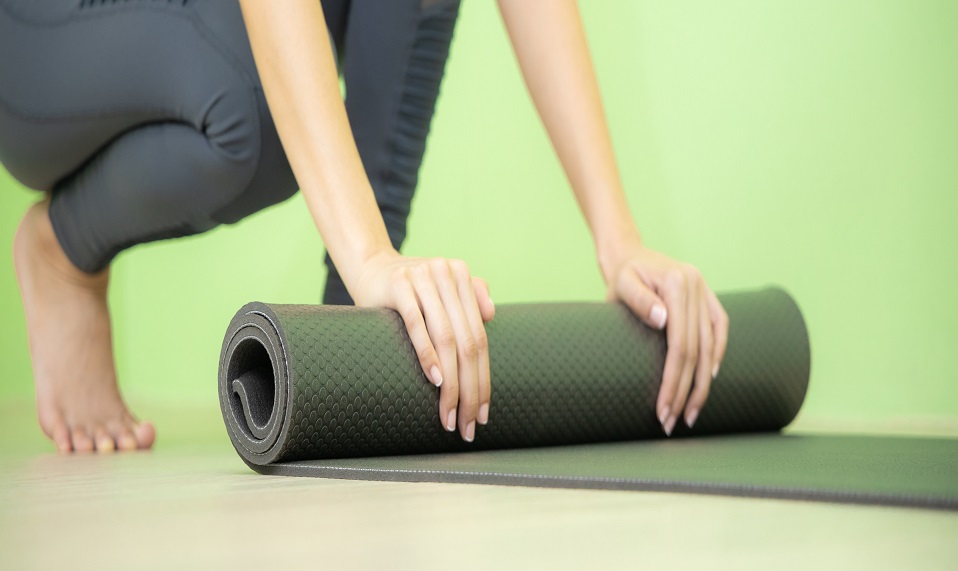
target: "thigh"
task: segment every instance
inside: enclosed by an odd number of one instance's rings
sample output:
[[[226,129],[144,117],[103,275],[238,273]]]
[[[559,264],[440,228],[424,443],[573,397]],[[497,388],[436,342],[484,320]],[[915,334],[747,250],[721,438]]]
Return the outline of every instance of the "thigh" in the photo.
[[[229,118],[215,115],[242,108],[255,114],[257,77],[237,2],[216,1],[156,2],[149,0],[129,0],[125,2],[47,2],[0,0],[0,161],[18,180],[31,187],[46,191],[86,163],[115,138],[142,125],[177,121],[215,137],[217,123],[226,124]],[[224,140],[225,153],[230,142]]]

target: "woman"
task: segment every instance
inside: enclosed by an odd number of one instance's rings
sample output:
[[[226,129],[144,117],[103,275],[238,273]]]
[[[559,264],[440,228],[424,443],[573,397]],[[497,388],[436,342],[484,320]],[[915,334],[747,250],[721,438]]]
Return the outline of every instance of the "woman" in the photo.
[[[328,250],[329,277],[323,301],[393,308],[401,314],[427,377],[440,388],[439,423],[468,441],[475,439],[477,426],[490,422],[491,384],[484,326],[495,311],[486,286],[459,260],[409,258],[398,253],[458,8],[457,0],[290,0],[281,6],[257,0],[78,0],[56,3],[31,0],[0,0],[0,162],[21,182],[46,194],[24,217],[15,238],[15,262],[26,314],[41,428],[61,452],[148,449],[155,440],[154,427],[131,416],[117,388],[106,297],[110,261],[123,249],[149,241],[200,233],[222,223],[232,223],[301,190]],[[696,269],[644,248],[627,208],[575,0],[499,0],[500,9],[528,87],[590,229],[610,300],[622,300],[649,326],[666,330],[669,349],[655,413],[668,435],[681,417],[691,427],[703,406],[724,354],[728,317]],[[336,78],[340,63],[346,87],[345,105]]]

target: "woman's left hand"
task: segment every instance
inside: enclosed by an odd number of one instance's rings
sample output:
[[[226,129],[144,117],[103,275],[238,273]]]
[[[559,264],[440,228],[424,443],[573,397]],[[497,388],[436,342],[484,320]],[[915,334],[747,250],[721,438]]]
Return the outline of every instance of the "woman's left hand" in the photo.
[[[662,382],[656,406],[657,417],[667,435],[671,434],[679,416],[684,414],[685,423],[692,428],[707,399],[711,382],[716,377],[725,352],[728,335],[728,317],[720,302],[708,286],[697,268],[677,261],[636,243],[621,249],[618,255],[600,262],[608,288],[609,301],[622,301],[646,324],[656,329],[665,329],[668,347]]]

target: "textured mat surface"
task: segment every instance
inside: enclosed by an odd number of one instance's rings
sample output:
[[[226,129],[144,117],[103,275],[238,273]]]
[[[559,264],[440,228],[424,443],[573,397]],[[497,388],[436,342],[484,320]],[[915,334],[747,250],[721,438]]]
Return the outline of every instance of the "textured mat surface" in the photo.
[[[934,438],[783,434],[778,433],[717,436],[661,441],[639,441],[571,446],[445,454],[302,461],[260,467],[260,471],[268,474],[396,481],[421,481],[602,489],[663,491],[948,509],[958,510],[958,439]]]
[[[459,481],[525,485],[668,490],[948,507],[957,495],[941,454],[955,459],[954,441],[774,435],[794,418],[801,406],[809,379],[810,357],[807,333],[799,308],[783,290],[768,290],[720,295],[731,321],[728,352],[694,431],[682,427],[666,442],[653,411],[666,351],[664,334],[644,326],[621,305],[581,303],[501,306],[487,327],[493,384],[491,420],[470,445],[442,429],[438,417],[438,390],[425,379],[399,316],[393,311],[347,307],[249,304],[240,310],[229,325],[220,360],[219,397],[229,435],[242,460],[261,473],[396,480]],[[771,434],[716,438],[722,435],[762,432]]]
[[[239,310],[228,329],[220,361],[219,396],[229,434],[239,454],[253,466],[296,460],[444,452],[589,443],[664,437],[654,409],[666,352],[664,333],[645,327],[622,305],[598,303],[501,306],[487,327],[493,393],[489,425],[477,428],[476,441],[470,445],[442,428],[438,416],[438,390],[425,379],[398,313],[388,310],[325,306],[289,306],[252,303]],[[807,387],[810,362],[807,334],[799,308],[785,292],[772,289],[722,296],[731,323],[727,355],[693,432],[699,434],[778,430],[792,420],[800,408]]]

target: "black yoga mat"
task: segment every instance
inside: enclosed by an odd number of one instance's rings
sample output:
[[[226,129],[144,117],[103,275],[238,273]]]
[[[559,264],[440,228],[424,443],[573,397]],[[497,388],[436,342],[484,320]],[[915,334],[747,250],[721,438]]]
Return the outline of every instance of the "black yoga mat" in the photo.
[[[424,376],[399,316],[394,311],[351,307],[251,304],[242,307],[229,325],[220,359],[219,392],[222,411],[231,440],[243,460],[259,473],[383,480],[459,482],[570,487],[661,490],[958,508],[955,472],[958,441],[777,435],[797,414],[808,386],[810,359],[807,332],[798,306],[780,289],[720,295],[730,319],[729,349],[695,429],[680,427],[666,440],[654,411],[666,350],[664,334],[644,326],[622,305],[599,303],[504,305],[487,327],[493,388],[490,421],[470,444],[443,429],[438,418],[438,391]]]

